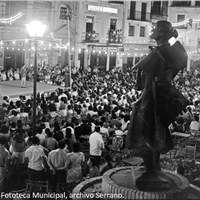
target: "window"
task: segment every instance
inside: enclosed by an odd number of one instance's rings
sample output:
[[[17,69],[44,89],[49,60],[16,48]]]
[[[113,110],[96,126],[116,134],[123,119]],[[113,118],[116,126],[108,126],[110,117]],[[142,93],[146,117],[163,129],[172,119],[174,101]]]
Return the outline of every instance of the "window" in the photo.
[[[178,14],[177,17],[177,22],[181,22],[185,20],[185,15],[183,14]]]
[[[145,27],[141,26],[140,29],[140,37],[145,37]]]
[[[93,25],[94,17],[88,16],[87,16],[86,21],[86,33],[92,33],[93,31]]]
[[[135,12],[136,2],[135,1],[131,1],[130,4],[130,19],[134,20],[135,18]]]
[[[135,64],[136,64],[140,61],[140,57],[135,57]]]
[[[157,15],[155,14],[160,15],[161,13],[161,1],[154,1],[153,4],[151,13]]]
[[[198,38],[197,43],[197,48],[200,48],[200,38]]]
[[[198,0],[195,2],[195,6],[200,6],[200,1]]]
[[[191,6],[191,1],[172,1],[172,6],[182,7],[186,7]]]
[[[132,67],[133,65],[133,57],[127,57],[127,65],[128,67]]]
[[[141,21],[145,21],[146,19],[146,13],[147,3],[142,3],[141,14]]]
[[[129,30],[128,35],[130,36],[134,36],[134,32],[135,28],[134,26],[129,26]]]
[[[118,19],[111,19],[110,22],[110,30],[116,30],[117,20]]]

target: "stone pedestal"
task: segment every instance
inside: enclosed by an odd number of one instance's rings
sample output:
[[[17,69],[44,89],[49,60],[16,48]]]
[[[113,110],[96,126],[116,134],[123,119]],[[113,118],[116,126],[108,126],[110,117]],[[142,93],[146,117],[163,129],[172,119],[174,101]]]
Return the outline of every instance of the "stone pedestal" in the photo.
[[[189,195],[193,194],[200,198],[200,191],[196,190],[191,192],[191,185],[186,178],[175,173],[170,171],[165,170],[163,171],[170,181],[169,188],[163,187],[159,187],[159,191],[156,190],[156,184],[151,188],[155,188],[155,191],[143,191],[138,189],[135,184],[137,177],[141,175],[143,168],[138,168],[134,169],[134,171],[132,167],[123,167],[119,168],[115,168],[110,170],[106,172],[103,176],[85,180],[74,188],[71,198],[74,200],[80,200],[78,199],[86,200],[91,199],[112,200],[110,199],[121,200],[125,199],[128,200],[132,200],[137,199],[135,200],[146,199],[153,199],[153,200],[157,199],[162,200],[160,199],[175,200],[186,200]],[[153,182],[156,180],[154,178]]]
[[[155,186],[155,191],[143,191],[139,190],[136,186],[135,181],[141,174],[141,173],[144,169],[142,167],[132,170],[132,167],[123,167],[121,168],[116,168],[108,171],[103,175],[102,182],[102,193],[107,194],[120,194],[122,195],[124,199],[131,199],[129,200],[136,199],[178,199],[182,200],[183,199],[187,199],[187,191],[189,187],[189,183],[187,179],[173,172],[165,170],[163,171],[170,181],[170,183],[168,189],[161,189],[162,187],[157,191],[157,189]]]

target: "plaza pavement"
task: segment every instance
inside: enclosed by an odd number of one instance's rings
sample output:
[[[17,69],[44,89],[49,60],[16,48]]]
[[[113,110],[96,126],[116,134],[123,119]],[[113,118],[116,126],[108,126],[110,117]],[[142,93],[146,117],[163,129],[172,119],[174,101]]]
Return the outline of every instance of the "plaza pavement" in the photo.
[[[21,88],[21,80],[14,80],[12,81],[1,81],[0,84],[0,94],[3,98],[3,96],[7,96],[11,99],[19,99],[17,98],[21,95],[28,97],[30,97],[33,93],[33,82],[31,81],[26,81],[26,86],[25,88]],[[52,85],[44,83],[38,82],[37,83],[37,92],[52,92],[59,88],[65,89],[61,86]]]

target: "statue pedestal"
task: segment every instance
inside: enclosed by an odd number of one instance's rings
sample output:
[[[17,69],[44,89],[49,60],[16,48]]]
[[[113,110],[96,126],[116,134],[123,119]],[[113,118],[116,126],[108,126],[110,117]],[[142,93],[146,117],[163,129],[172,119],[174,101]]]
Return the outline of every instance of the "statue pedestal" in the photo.
[[[125,199],[129,200],[138,199],[150,199],[154,200],[157,199],[162,200],[160,199],[175,200],[173,199],[180,200],[186,200],[189,195],[190,195],[191,191],[191,187],[187,179],[173,172],[169,171],[163,171],[170,181],[166,186],[165,178],[160,181],[165,184],[160,186],[157,179],[152,179],[152,183],[148,184],[150,189],[155,191],[146,191],[139,189],[136,185],[135,180],[140,176],[144,169],[140,168],[134,169],[134,174],[132,168],[133,167],[122,167],[120,168],[115,168],[108,171],[101,177],[101,176],[85,180],[75,187],[72,194],[71,198],[74,200],[81,200],[79,199],[85,200],[92,199],[111,200],[115,199],[120,200]],[[200,191],[195,190],[195,195],[196,199],[200,199]],[[144,181],[143,177],[141,181]]]
[[[152,178],[146,181],[146,185],[148,186],[147,190],[142,190],[136,186],[135,181],[143,173],[144,169],[141,167],[134,169],[134,174],[131,167],[123,167],[121,168],[116,168],[108,171],[103,175],[102,182],[102,193],[107,194],[122,194],[123,198],[126,199],[178,199],[182,200],[183,199],[187,199],[187,195],[188,191],[187,190],[189,187],[189,183],[187,179],[173,172],[165,170],[163,171],[169,182],[166,182],[166,179],[161,176],[160,178]],[[144,178],[141,180],[141,187],[145,180]]]

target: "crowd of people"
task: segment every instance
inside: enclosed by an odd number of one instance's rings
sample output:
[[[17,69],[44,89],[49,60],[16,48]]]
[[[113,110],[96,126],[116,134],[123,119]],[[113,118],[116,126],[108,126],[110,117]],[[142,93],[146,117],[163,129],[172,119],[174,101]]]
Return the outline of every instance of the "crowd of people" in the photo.
[[[38,93],[37,98],[36,121],[36,135],[33,131],[32,116],[33,99],[28,99],[24,96],[20,96],[18,100],[14,102],[6,96],[3,97],[3,101],[0,108],[0,191],[7,191],[15,189],[16,185],[11,187],[13,178],[19,174],[21,178],[18,177],[16,181],[21,182],[17,186],[23,186],[26,178],[32,181],[47,180],[49,183],[51,191],[56,191],[57,183],[63,182],[67,184],[70,191],[79,183],[86,178],[96,177],[113,167],[113,161],[110,155],[110,146],[113,146],[113,137],[119,137],[123,138],[121,148],[123,148],[129,124],[133,104],[140,96],[141,92],[135,90],[136,78],[136,72],[128,67],[126,73],[119,71],[114,71],[97,73],[87,72],[78,72],[72,75],[73,81],[71,89],[59,89],[54,92],[48,93]],[[191,106],[188,106],[187,110],[179,116],[183,121],[185,129],[189,130],[191,124],[200,109],[199,102],[200,98],[198,90],[199,86],[196,80],[200,79],[200,73],[196,70],[192,70],[188,72],[184,70],[176,76],[174,83],[179,90],[191,101]],[[163,168],[168,168],[173,165],[172,170],[180,166],[187,166],[180,163],[163,164]],[[170,127],[172,131],[177,128],[175,123]],[[50,71],[51,77],[48,79],[52,81],[52,75]]]
[[[68,68],[66,67],[68,66],[62,66],[58,64],[54,66],[51,69],[49,65],[42,65],[38,64],[37,71],[37,81],[40,82],[44,82],[50,84],[65,86],[65,73]],[[13,69],[12,67],[7,70],[4,69],[0,70],[0,81],[6,81],[21,80],[24,76],[26,79],[27,80],[33,80],[34,68],[34,66],[27,67],[27,66],[23,64],[20,70],[18,67],[17,69]],[[76,69],[73,65],[71,73],[74,74],[76,70]],[[25,66],[25,70],[22,70],[24,66]]]

